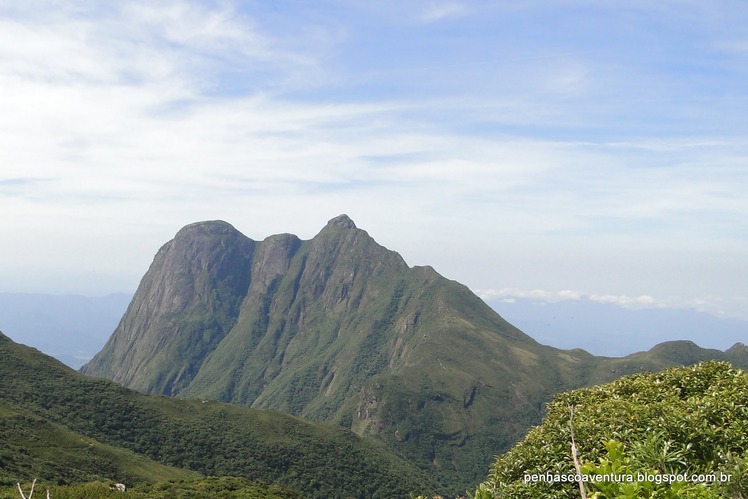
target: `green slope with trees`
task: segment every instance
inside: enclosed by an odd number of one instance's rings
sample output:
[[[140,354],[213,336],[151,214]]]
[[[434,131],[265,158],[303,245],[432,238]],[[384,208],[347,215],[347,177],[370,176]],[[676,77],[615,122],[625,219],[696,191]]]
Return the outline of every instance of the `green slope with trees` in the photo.
[[[302,495],[296,491],[282,486],[268,484],[235,477],[206,477],[192,480],[171,480],[164,482],[135,484],[135,486],[126,488],[126,497],[130,499],[174,499],[178,498],[201,499],[302,499]],[[20,483],[14,487],[0,487],[0,499],[19,499],[18,485],[27,497],[34,486],[35,498],[49,490],[51,499],[109,499],[122,498],[123,494],[116,487],[114,483],[98,481],[71,485],[55,485],[41,481],[34,483]]]
[[[0,402],[0,484],[31,480],[35,478],[57,484],[73,483],[92,480],[115,479],[129,483],[145,481],[164,481],[196,478],[199,474],[191,471],[167,466],[120,447],[105,444],[76,432],[36,414],[25,405],[12,407],[4,402]]]
[[[109,381],[83,376],[33,349],[16,344],[0,333],[0,424],[6,433],[0,441],[1,482],[8,485],[37,478],[53,483],[76,483],[102,479],[135,483],[188,479],[203,475],[229,475],[283,485],[299,490],[306,497],[406,497],[411,490],[435,490],[435,486],[409,462],[395,455],[381,443],[360,437],[343,429],[312,423],[278,412],[240,408],[220,403],[142,395]]]

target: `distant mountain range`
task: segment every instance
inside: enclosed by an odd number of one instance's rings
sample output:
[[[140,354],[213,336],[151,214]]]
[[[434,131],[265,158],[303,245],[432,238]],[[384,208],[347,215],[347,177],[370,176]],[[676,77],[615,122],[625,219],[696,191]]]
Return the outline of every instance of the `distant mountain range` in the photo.
[[[739,366],[748,366],[748,349],[740,343],[725,352],[703,349],[688,341],[672,342],[620,359],[596,357],[583,350],[562,350],[540,344],[507,322],[466,287],[445,278],[429,267],[408,267],[400,255],[381,246],[344,214],[331,220],[312,240],[304,241],[290,234],[273,235],[260,242],[251,240],[223,221],[189,224],[159,250],[116,330],[102,350],[81,370],[86,374],[105,377],[146,393],[217,400],[258,408],[276,409],[305,418],[333,423],[363,435],[373,435],[433,474],[456,494],[482,478],[493,455],[508,448],[540,419],[544,402],[559,391],[604,382],[628,373],[650,371],[706,359],[728,360]]]
[[[735,344],[748,339],[748,321],[732,318],[724,318],[690,309],[663,308],[629,309],[615,304],[598,302],[586,297],[555,302],[519,297],[490,298],[485,298],[488,304],[513,324],[541,343],[564,349],[580,347],[596,355],[611,356],[622,356],[651,348],[654,344],[675,340],[690,340],[704,347],[723,350]]]
[[[132,298],[132,294],[120,293],[99,297],[22,293],[0,293],[0,329],[17,342],[33,346],[76,369],[92,358],[94,354],[100,350],[115,328]]]

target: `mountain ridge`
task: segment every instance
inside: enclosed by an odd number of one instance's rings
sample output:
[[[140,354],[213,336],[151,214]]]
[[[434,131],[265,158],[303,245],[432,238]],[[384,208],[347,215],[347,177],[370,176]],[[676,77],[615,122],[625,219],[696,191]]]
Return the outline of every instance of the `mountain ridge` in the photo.
[[[344,214],[330,220],[314,238],[304,241],[291,234],[276,234],[256,243],[223,221],[189,224],[159,250],[139,286],[130,307],[105,347],[81,371],[89,375],[104,376],[144,392],[219,400],[245,406],[279,410],[313,420],[335,423],[362,435],[373,434],[427,468],[437,469],[445,480],[461,484],[458,493],[485,470],[491,456],[509,447],[542,415],[542,404],[559,391],[611,380],[620,375],[668,367],[689,356],[679,343],[620,359],[596,357],[583,350],[562,350],[542,345],[507,322],[465,286],[443,277],[431,267],[409,267],[399,254],[382,246]]]
[[[702,347],[723,350],[748,337],[748,321],[732,317],[723,317],[691,308],[673,307],[631,308],[613,303],[597,301],[585,295],[573,299],[549,300],[516,296],[498,297],[479,292],[482,298],[504,318],[540,342],[562,349],[574,348],[583,345],[591,353],[600,356],[618,357],[649,349],[655,344],[676,339],[692,340]]]

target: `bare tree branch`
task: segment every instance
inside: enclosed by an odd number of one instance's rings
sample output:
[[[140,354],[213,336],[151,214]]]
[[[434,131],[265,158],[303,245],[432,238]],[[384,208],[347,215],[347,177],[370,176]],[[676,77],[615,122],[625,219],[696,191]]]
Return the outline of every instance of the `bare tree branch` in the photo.
[[[20,483],[17,483],[17,486],[22,499],[31,499],[32,497],[36,481],[36,479],[34,479],[32,483],[31,490],[30,490],[28,498],[25,495],[22,489],[21,488]]]
[[[578,459],[577,450],[575,442],[574,431],[573,427],[574,407],[570,405],[570,418],[569,425],[571,433],[571,452],[577,474],[579,478],[578,483],[582,499],[586,499],[586,492],[583,481],[581,478],[581,467]]]

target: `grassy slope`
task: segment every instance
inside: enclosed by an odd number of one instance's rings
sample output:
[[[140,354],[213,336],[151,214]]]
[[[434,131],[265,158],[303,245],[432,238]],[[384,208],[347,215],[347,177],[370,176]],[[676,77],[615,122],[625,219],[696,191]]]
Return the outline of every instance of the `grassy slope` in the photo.
[[[53,483],[69,483],[92,480],[115,479],[129,483],[144,481],[160,481],[194,479],[200,475],[196,472],[167,466],[146,458],[126,449],[105,444],[72,431],[64,426],[19,408],[14,408],[0,401],[0,484],[14,483],[18,481],[29,481],[34,478]]]
[[[235,477],[208,477],[186,481],[180,480],[150,484],[138,484],[126,489],[126,497],[133,499],[172,499],[176,498],[207,499],[219,498],[228,499],[298,499],[302,497],[298,492],[276,485],[269,485]],[[50,497],[54,499],[92,499],[121,498],[123,494],[111,488],[112,482],[92,482],[81,484],[58,486],[39,481],[35,486],[35,494],[42,495],[46,489],[50,491]],[[15,499],[19,497],[17,489],[13,487],[0,487],[0,499]],[[27,495],[31,489],[32,483],[22,483],[22,489]]]
[[[427,480],[407,462],[394,455],[381,444],[362,439],[352,433],[318,424],[311,424],[290,416],[266,411],[243,409],[222,404],[142,395],[108,381],[91,379],[74,372],[55,360],[0,336],[0,377],[3,387],[0,399],[4,421],[13,420],[21,414],[63,434],[48,433],[53,443],[61,449],[77,438],[89,443],[92,439],[118,449],[114,461],[123,463],[119,469],[103,468],[106,478],[118,480],[117,472],[130,472],[132,481],[160,479],[138,475],[134,471],[143,465],[143,456],[171,466],[181,467],[212,475],[233,475],[287,484],[300,490],[308,497],[403,497],[411,490],[432,489]],[[25,447],[32,457],[29,467],[17,466],[15,473],[25,472],[26,478],[44,466],[48,457],[57,453],[29,446]],[[77,458],[57,454],[63,465],[78,470]],[[3,440],[3,460],[19,451],[19,447],[8,447],[9,441]],[[37,431],[32,424],[15,420],[16,424],[27,425],[25,430],[31,440]],[[97,476],[84,471],[80,477],[68,473],[70,480],[89,480]],[[103,450],[93,462],[112,464],[111,460]],[[161,472],[167,477],[169,471],[164,467]]]

